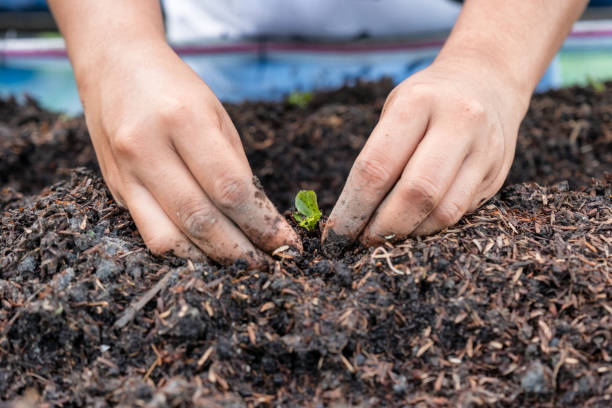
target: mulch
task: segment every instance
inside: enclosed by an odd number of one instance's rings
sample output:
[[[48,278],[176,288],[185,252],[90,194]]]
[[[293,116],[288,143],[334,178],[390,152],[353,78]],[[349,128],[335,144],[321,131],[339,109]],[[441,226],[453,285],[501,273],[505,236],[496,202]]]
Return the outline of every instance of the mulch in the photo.
[[[504,189],[482,207],[437,235],[367,249],[354,244],[335,258],[327,258],[320,249],[320,230],[302,234],[304,255],[282,251],[268,270],[247,271],[240,260],[229,266],[150,255],[127,212],[115,205],[99,174],[83,118],[70,118],[43,110],[31,99],[21,104],[10,98],[0,101],[0,401],[17,406],[141,406],[145,407],[356,406],[421,407],[468,406],[611,406],[612,397],[612,87],[601,93],[589,88],[568,88],[536,96],[521,128],[515,161]],[[308,106],[255,102],[226,106],[243,139],[250,163],[272,201],[289,217],[297,190],[315,189],[324,214],[329,214],[355,158],[375,124],[391,84],[383,80],[316,94]]]

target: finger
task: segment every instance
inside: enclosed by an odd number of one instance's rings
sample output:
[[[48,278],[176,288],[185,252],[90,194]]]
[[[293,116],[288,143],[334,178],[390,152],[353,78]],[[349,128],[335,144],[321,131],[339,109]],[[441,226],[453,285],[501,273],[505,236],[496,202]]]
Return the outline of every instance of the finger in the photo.
[[[379,207],[374,216],[362,234],[362,242],[366,245],[377,245],[388,239],[401,240],[410,234],[437,206],[450,187],[471,148],[471,143],[467,143],[465,139],[457,136],[457,131],[446,126],[438,126],[434,123],[417,148],[404,170],[399,180]]]
[[[295,231],[273,205],[264,192],[260,182],[253,175],[244,153],[236,152],[236,148],[228,139],[238,138],[237,134],[228,136],[212,131],[202,135],[201,129],[186,129],[184,134],[174,140],[175,147],[193,175],[215,205],[244,232],[257,247],[270,252],[286,243],[302,251],[302,242]],[[224,132],[236,132],[232,125],[232,129]]]
[[[465,213],[469,211],[478,190],[481,188],[488,171],[488,166],[483,167],[483,161],[485,158],[479,155],[470,155],[464,162],[459,171],[458,175],[447,192],[444,197],[437,206],[417,228],[412,233],[412,235],[419,236],[428,235],[453,225],[457,223]]]
[[[204,253],[189,240],[168,217],[154,198],[144,187],[137,184],[131,184],[124,195],[127,197],[128,208],[132,217],[145,244],[154,255],[162,255],[171,250],[177,256],[198,261],[206,261],[207,258]]]
[[[473,211],[482,206],[500,190],[504,184],[505,181],[512,164],[514,155],[514,149],[512,149],[506,153],[506,159],[502,161],[502,163],[495,166],[493,168],[486,177],[477,192],[476,192],[470,205],[468,211]]]
[[[118,206],[122,208],[127,208],[126,200],[120,190],[117,186],[122,185],[121,180],[123,173],[119,170],[116,162],[110,152],[111,149],[107,140],[103,138],[101,139],[94,137],[92,133],[91,138],[98,165],[105,181],[107,187]]]
[[[393,106],[387,108],[387,115],[380,120],[355,162],[348,177],[342,192],[327,221],[322,237],[324,248],[328,254],[332,255],[342,247],[356,238],[367,224],[373,213],[400,176],[409,159],[425,132],[428,124],[428,109],[425,103],[413,104],[406,102],[410,108],[408,115],[393,115]],[[406,105],[400,108],[406,111]]]
[[[140,181],[152,194],[168,216],[188,238],[210,257],[222,264],[230,264],[240,258],[247,260],[252,268],[261,267],[267,264],[267,257],[255,248],[243,233],[222,213],[217,209],[192,176],[179,157],[173,154],[169,154],[160,161],[165,164],[164,168],[156,166],[138,166],[137,170]]]

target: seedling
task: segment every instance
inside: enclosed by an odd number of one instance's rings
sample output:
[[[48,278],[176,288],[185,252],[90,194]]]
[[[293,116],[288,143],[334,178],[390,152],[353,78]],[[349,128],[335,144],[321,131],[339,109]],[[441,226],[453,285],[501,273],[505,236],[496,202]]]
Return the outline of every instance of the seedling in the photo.
[[[289,96],[287,100],[289,105],[296,106],[302,108],[307,106],[311,100],[312,100],[313,96],[312,92],[305,92],[293,91]]]
[[[602,93],[606,91],[606,86],[604,82],[593,77],[589,75],[587,75],[587,81],[592,88],[593,88],[595,92],[600,93]]]
[[[295,206],[297,210],[293,215],[294,219],[299,223],[297,224],[309,231],[313,231],[322,215],[322,214],[318,206],[316,193],[311,190],[300,190],[295,198]]]

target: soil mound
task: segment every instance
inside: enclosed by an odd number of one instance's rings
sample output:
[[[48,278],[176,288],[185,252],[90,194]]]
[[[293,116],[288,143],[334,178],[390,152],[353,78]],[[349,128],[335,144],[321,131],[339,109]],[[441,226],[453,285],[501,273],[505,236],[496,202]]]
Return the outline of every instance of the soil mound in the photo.
[[[229,267],[152,256],[145,248],[127,212],[116,206],[99,175],[83,118],[68,118],[41,110],[33,100],[21,105],[10,99],[0,101],[0,400],[56,406],[236,407],[251,406],[608,406],[612,397],[612,201],[612,83],[604,93],[587,88],[570,88],[536,96],[521,129],[515,162],[505,188],[487,204],[454,227],[430,237],[372,249],[353,246],[333,260],[322,256],[318,232],[303,234],[305,255],[282,254],[269,270],[247,271],[240,261]],[[331,209],[353,161],[374,126],[391,83],[382,81],[315,95],[305,108],[284,103],[249,103],[227,106],[244,142],[250,162],[273,202],[282,210],[289,210],[298,188],[316,189],[324,213]]]

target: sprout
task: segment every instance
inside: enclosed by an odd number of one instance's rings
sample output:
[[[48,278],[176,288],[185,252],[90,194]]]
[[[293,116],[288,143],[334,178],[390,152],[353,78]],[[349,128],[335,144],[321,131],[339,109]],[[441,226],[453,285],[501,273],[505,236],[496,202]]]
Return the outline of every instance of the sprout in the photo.
[[[588,83],[593,89],[596,93],[602,93],[606,91],[606,84],[602,81],[595,78],[589,75],[587,75],[587,81]]]
[[[293,216],[300,226],[310,231],[314,230],[322,214],[318,206],[316,193],[311,190],[300,190],[296,196],[295,201],[295,206],[298,212],[294,212]]]
[[[305,92],[293,91],[289,96],[287,100],[289,105],[298,107],[303,108],[307,106],[310,102],[312,100],[313,96],[312,92]]]

